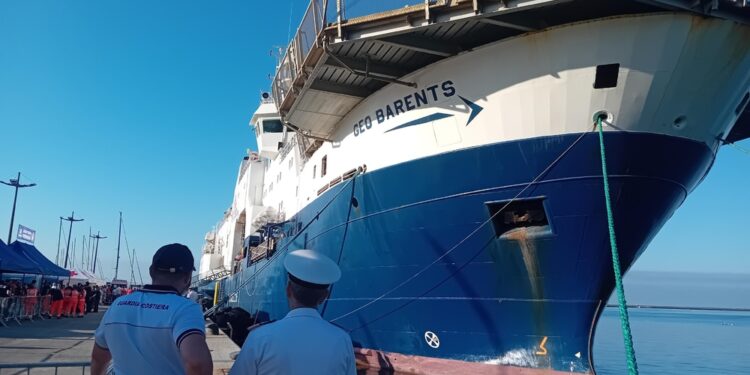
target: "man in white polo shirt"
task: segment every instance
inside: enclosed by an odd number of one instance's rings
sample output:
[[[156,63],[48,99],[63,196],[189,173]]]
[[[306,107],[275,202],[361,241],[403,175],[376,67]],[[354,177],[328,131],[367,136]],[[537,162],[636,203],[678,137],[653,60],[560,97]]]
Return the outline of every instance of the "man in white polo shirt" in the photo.
[[[316,308],[329,296],[329,286],[342,276],[338,265],[325,255],[311,250],[297,250],[288,254],[283,262],[288,274],[286,293],[291,311],[281,320],[252,329],[245,342],[231,370],[229,375],[270,375],[274,374],[295,375],[356,375],[356,367],[351,338],[347,332],[323,319]]]
[[[95,334],[95,343],[92,352],[91,375],[103,375],[111,359],[115,375],[143,375],[148,374],[181,375],[211,375],[213,368],[211,356],[205,340],[205,322],[199,305],[182,296],[190,284],[194,260],[191,252],[185,245],[171,244],[160,248],[154,256],[149,270],[153,283],[131,294],[118,298],[105,314]]]

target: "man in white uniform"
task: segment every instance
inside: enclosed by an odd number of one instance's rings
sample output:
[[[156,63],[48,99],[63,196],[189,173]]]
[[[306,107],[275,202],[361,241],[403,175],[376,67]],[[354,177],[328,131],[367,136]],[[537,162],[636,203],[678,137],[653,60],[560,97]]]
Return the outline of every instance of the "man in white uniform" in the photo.
[[[154,256],[149,270],[153,283],[131,294],[118,298],[106,312],[95,334],[95,342],[92,352],[91,375],[104,375],[109,360],[112,360],[115,375],[143,375],[147,374],[174,375],[211,375],[213,364],[205,338],[205,322],[200,306],[182,296],[190,284],[194,260],[190,250],[182,244],[170,244],[160,248]]]
[[[281,320],[252,329],[245,342],[231,370],[230,375],[280,374],[291,375],[356,375],[356,368],[352,342],[348,333],[323,319],[316,308],[329,296],[329,286],[340,278],[341,273],[336,263],[326,256],[311,250],[298,250],[289,253],[283,262],[289,277],[286,289],[286,294],[291,311]]]

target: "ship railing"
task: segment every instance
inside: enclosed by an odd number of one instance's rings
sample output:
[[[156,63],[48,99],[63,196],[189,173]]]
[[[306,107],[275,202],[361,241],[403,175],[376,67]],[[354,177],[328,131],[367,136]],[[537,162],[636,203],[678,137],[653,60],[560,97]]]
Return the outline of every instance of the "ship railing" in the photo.
[[[270,246],[264,245],[259,245],[259,246],[251,248],[250,251],[250,263],[252,263],[264,258],[269,254]]]
[[[386,12],[394,14],[422,9],[432,6],[437,6],[444,5],[451,1],[457,3],[470,3],[474,0],[387,0],[371,1],[349,0],[345,0],[341,2],[341,22],[345,23],[351,20],[378,14],[382,16]],[[330,8],[329,20],[336,23],[338,14],[336,7],[338,4],[334,1]]]
[[[341,25],[355,18],[362,18],[366,20],[366,16],[391,12],[395,15],[400,12],[412,12],[421,8],[428,12],[430,7],[437,6],[450,0],[387,0],[371,1],[349,0],[311,0],[293,37],[278,64],[276,72],[272,85],[272,96],[278,108],[285,108],[284,101],[293,90],[298,90],[306,75],[305,67],[312,67],[314,58],[322,55],[323,42],[322,37],[323,30],[329,27],[338,27],[338,37],[341,38]],[[451,0],[461,2],[473,0]],[[302,82],[297,81],[301,76]]]
[[[319,40],[318,36],[325,26],[324,7],[327,2],[326,0],[312,0],[304,13],[301,23],[294,36],[287,48],[277,68],[277,71],[272,86],[272,94],[277,105],[281,103],[288,93],[292,90],[295,79],[299,76],[305,60],[309,55],[315,46],[319,46]]]
[[[54,374],[84,374],[91,373],[85,370],[91,366],[91,362],[39,362],[35,363],[0,363],[0,374],[4,373],[4,370],[14,370],[6,373],[21,374],[19,373],[32,374],[42,373],[49,374],[54,370]],[[113,374],[111,368],[107,370],[107,374]]]
[[[279,154],[281,160],[285,159],[291,152],[296,160],[296,173],[299,174],[301,173],[307,160],[304,153],[299,150],[310,141],[307,139],[309,138],[298,132],[288,134],[287,142],[286,141]],[[259,203],[261,200],[257,200]]]
[[[249,159],[249,157],[245,157],[242,162],[241,164],[239,176],[238,181],[240,181],[243,179],[246,172],[251,162]]]
[[[247,260],[247,267],[253,263],[262,259],[270,257],[274,252],[276,248],[276,240],[270,235],[267,240],[255,247],[251,247],[249,250],[249,257]]]
[[[41,319],[50,316],[51,300],[51,296],[15,296],[13,297],[6,297],[0,298],[0,324],[6,327],[8,322],[14,321],[20,325],[22,320],[34,321],[34,318]]]
[[[191,283],[191,287],[199,287],[221,278],[229,276],[230,271],[223,268],[217,268],[204,273],[192,277]]]
[[[279,152],[279,160],[284,160],[289,153],[297,146],[297,140],[298,138],[296,134],[288,134],[287,136],[287,140]]]

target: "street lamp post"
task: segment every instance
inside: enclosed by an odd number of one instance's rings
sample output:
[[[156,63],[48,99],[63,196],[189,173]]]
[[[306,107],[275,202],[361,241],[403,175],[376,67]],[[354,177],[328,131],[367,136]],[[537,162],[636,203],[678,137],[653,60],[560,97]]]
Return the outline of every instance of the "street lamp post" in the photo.
[[[1,180],[0,183],[10,186],[15,188],[14,198],[11,218],[8,236],[7,243],[10,244],[11,240],[17,201],[18,191],[19,188],[23,188],[36,186],[36,183],[28,184],[20,184],[20,173],[19,171],[16,179],[11,179],[7,182]]]
[[[69,221],[70,225],[68,234],[68,238],[67,243],[65,255],[64,268],[66,268],[67,270],[69,251],[70,247],[70,243],[72,231],[72,226],[73,222],[83,221],[83,219],[75,219],[74,216],[74,212],[72,212],[71,216],[67,218],[62,218],[62,220]]]

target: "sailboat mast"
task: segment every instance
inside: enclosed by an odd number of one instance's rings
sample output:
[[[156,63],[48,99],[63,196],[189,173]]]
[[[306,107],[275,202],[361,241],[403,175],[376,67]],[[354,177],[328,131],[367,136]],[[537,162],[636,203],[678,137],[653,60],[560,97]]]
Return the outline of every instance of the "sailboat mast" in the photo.
[[[122,226],[122,212],[120,212],[119,226],[118,231],[118,237],[117,250],[116,263],[114,279],[117,279],[119,267],[120,251],[121,234]]]
[[[91,271],[91,264],[93,256],[93,246],[92,229],[90,225],[89,230],[89,235],[87,245],[88,243],[88,249],[86,261],[86,269],[90,271]]]
[[[80,259],[81,269],[86,269],[85,262],[86,262],[87,252],[87,245],[86,236],[84,233],[82,236],[82,240],[81,257]]]

